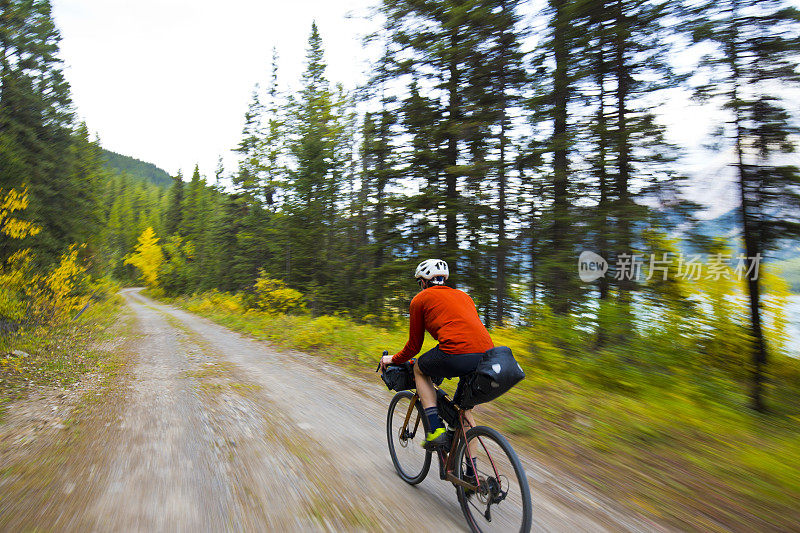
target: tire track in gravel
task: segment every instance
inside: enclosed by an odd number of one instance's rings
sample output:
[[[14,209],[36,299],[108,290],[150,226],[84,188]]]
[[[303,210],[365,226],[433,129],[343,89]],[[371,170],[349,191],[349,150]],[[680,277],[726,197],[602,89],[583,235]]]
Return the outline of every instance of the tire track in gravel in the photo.
[[[129,303],[136,316],[142,337],[133,350],[135,366],[131,369],[132,380],[126,406],[113,442],[108,442],[103,486],[96,501],[88,507],[86,520],[93,530],[118,531],[159,531],[181,529],[204,530],[223,530],[238,517],[244,514],[233,497],[225,460],[205,409],[188,373],[202,363],[202,355],[184,346],[181,337],[185,335],[168,325],[160,314],[137,303]]]
[[[349,443],[338,440],[351,424],[359,434],[365,418],[346,403],[333,403],[331,394],[342,387],[328,378],[289,371],[289,360],[260,343],[254,343],[222,328],[222,335],[203,335],[168,308],[130,291],[123,292],[137,317],[144,337],[139,346],[130,400],[105,490],[92,511],[97,528],[103,530],[263,530],[394,531],[440,529],[448,531],[464,530],[463,519],[449,491],[434,499],[402,483],[392,472],[382,431],[379,435],[382,453],[379,461],[363,454],[361,437],[349,436]],[[401,507],[405,491],[418,501]],[[382,428],[384,412],[376,422]],[[253,345],[244,349],[237,342]],[[341,420],[342,412],[351,419]],[[374,434],[363,437],[374,441]]]
[[[379,386],[347,376],[334,365],[298,352],[277,350],[260,341],[254,341],[203,318],[151,300],[131,289],[122,292],[141,322],[143,337],[127,426],[132,430],[113,470],[116,480],[109,485],[109,495],[94,508],[100,529],[179,530],[187,529],[218,530],[298,530],[463,531],[467,529],[452,487],[438,479],[434,464],[427,479],[416,487],[407,486],[394,472],[385,442],[385,411],[392,394]],[[613,509],[591,494],[581,493],[578,501],[571,501],[554,476],[532,461],[525,460],[534,502],[534,531],[656,531],[657,526]]]

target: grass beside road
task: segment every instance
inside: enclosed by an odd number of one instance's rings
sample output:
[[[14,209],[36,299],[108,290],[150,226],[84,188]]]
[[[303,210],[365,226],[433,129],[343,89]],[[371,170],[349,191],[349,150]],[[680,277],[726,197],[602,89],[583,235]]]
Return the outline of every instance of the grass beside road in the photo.
[[[103,453],[116,448],[115,439],[121,435],[120,414],[124,410],[130,375],[126,369],[129,339],[135,338],[133,315],[120,312],[120,300],[115,297],[98,304],[80,325],[81,337],[60,330],[45,338],[32,339],[22,336],[16,340],[31,350],[31,358],[23,369],[25,373],[12,382],[6,379],[1,398],[9,404],[0,422],[0,483],[2,490],[0,501],[0,531],[39,531],[88,530],[92,528],[89,504],[99,498],[98,466],[109,460]],[[70,340],[69,348],[58,354],[51,345],[57,339]],[[47,360],[52,358],[61,358],[60,365]],[[42,346],[50,346],[49,351],[41,351]],[[16,382],[23,377],[27,380],[22,384]]]
[[[746,408],[745,387],[716,370],[697,371],[676,366],[663,373],[636,362],[635,357],[666,339],[643,339],[616,351],[593,352],[572,326],[543,319],[541,326],[527,330],[509,329],[491,331],[496,344],[511,346],[528,377],[504,396],[481,410],[480,417],[505,432],[518,448],[524,448],[549,466],[574,476],[629,508],[684,530],[787,531],[796,527],[800,518],[800,363],[785,357],[774,361],[769,396],[773,413],[758,416]],[[316,317],[268,314],[244,308],[238,296],[214,293],[170,300],[175,304],[230,328],[281,347],[296,349],[337,362],[351,371],[375,379],[376,388],[384,385],[371,374],[383,349],[398,350],[408,337],[404,327],[380,328],[333,316]],[[427,335],[424,350],[435,344]],[[585,355],[575,355],[583,342]]]
[[[13,331],[4,333],[0,339],[0,422],[4,407],[10,402],[23,398],[28,391],[37,387],[64,388],[76,383],[87,373],[113,371],[117,364],[109,359],[109,352],[102,347],[102,343],[109,340],[109,328],[118,317],[122,302],[121,297],[115,294],[117,287],[109,286],[107,291],[99,291],[80,316],[75,319],[46,325],[21,325]]]

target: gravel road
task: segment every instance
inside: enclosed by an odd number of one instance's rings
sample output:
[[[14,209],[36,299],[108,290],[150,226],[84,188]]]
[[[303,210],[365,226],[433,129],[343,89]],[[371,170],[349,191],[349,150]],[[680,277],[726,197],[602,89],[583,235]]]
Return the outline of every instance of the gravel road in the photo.
[[[280,351],[187,312],[148,299],[132,288],[122,293],[136,317],[136,340],[132,343],[131,388],[126,395],[114,436],[102,444],[104,458],[98,462],[93,489],[79,520],[66,523],[97,531],[466,531],[453,486],[438,479],[434,472],[416,488],[405,484],[394,472],[385,441],[385,411],[392,394],[378,381],[363,382],[344,374],[334,365],[301,353]],[[655,531],[657,526],[615,510],[611,504],[554,475],[523,456],[533,495],[535,531]]]

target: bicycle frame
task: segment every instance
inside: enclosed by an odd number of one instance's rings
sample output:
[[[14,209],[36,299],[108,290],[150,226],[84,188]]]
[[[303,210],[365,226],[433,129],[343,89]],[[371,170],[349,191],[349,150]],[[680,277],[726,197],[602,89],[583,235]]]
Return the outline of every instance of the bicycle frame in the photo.
[[[473,427],[466,418],[465,411],[458,407],[458,422],[449,452],[445,456],[445,452],[441,450],[436,451],[439,460],[440,478],[450,482],[455,486],[460,486],[467,490],[479,492],[481,488],[480,477],[476,475],[477,486],[464,481],[454,474],[455,466],[455,454],[462,439],[465,443],[466,453],[475,473],[477,470],[466,437],[466,430]],[[400,439],[406,434],[409,423],[419,397],[418,393],[415,391],[403,424],[400,430]],[[486,453],[496,477],[499,478],[499,474],[488,450],[479,437],[478,441]],[[420,422],[419,415],[415,422],[413,434],[418,430]]]

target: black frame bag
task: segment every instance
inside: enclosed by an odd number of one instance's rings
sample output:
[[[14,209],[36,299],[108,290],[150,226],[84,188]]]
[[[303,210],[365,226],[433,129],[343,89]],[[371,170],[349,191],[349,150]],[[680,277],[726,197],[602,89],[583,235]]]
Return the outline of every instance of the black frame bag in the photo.
[[[510,348],[503,346],[498,346],[486,352],[474,372],[461,378],[463,382],[457,402],[462,409],[472,408],[476,405],[490,401],[505,393],[525,377],[525,373],[514,357]]]

